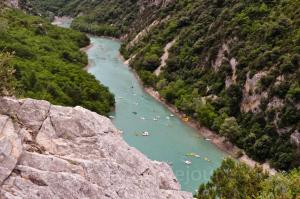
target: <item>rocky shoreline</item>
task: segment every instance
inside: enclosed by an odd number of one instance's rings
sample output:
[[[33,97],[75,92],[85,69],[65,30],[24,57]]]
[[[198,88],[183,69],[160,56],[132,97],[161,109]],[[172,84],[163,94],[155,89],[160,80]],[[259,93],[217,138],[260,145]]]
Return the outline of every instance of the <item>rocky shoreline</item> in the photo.
[[[267,172],[271,175],[273,175],[277,173],[277,171],[271,167],[269,163],[265,163],[261,164],[260,163],[255,161],[243,152],[243,154],[241,157],[239,153],[243,151],[237,147],[230,142],[225,139],[225,137],[221,136],[209,129],[200,125],[197,121],[192,118],[189,118],[189,121],[185,123],[196,130],[200,135],[207,139],[213,144],[219,148],[219,149],[228,154],[233,158],[239,160],[239,161],[244,163],[253,168],[253,167],[258,166],[262,167],[263,170]],[[145,87],[143,83],[138,75],[135,70],[129,67],[129,61],[124,59],[124,57],[120,54],[119,56],[123,63],[127,65],[134,74],[137,79],[142,86],[145,92],[146,92],[156,100],[158,101],[171,111],[174,114],[180,118],[184,118],[185,117],[185,113],[181,112],[173,105],[166,102],[154,88],[150,87]]]
[[[184,122],[187,124],[191,127],[195,129],[198,133],[206,139],[207,139],[221,150],[228,154],[232,157],[246,164],[251,167],[260,166],[262,167],[264,171],[268,172],[269,174],[273,175],[277,172],[275,169],[271,168],[269,164],[267,163],[261,164],[255,161],[243,152],[243,156],[239,156],[239,153],[243,151],[237,147],[230,142],[225,139],[225,137],[221,136],[209,129],[200,125],[197,121],[191,118],[190,118],[188,122]],[[161,97],[157,91],[156,91],[151,87],[144,87],[145,92],[146,92],[151,96],[164,105],[173,113],[177,115],[180,118],[184,118],[185,114],[182,112],[178,111],[178,109],[173,105],[168,103]]]

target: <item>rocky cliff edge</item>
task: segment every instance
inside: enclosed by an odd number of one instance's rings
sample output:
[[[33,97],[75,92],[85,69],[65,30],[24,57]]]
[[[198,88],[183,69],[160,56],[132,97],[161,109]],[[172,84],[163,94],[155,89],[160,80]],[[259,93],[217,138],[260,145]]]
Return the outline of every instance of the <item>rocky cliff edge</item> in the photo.
[[[109,119],[81,107],[64,107],[52,105],[48,102],[30,99],[17,100],[12,98],[0,98],[0,198],[7,199],[62,199],[137,199],[192,199],[192,194],[180,190],[180,186],[168,164],[150,160],[138,151],[126,144],[120,133],[113,125]]]

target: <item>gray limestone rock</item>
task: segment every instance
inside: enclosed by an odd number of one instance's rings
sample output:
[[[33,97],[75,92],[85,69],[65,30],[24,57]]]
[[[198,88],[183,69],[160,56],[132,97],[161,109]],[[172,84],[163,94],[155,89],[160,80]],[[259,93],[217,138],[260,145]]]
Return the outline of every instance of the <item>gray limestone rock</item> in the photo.
[[[166,163],[151,161],[144,155],[134,148],[129,146],[123,139],[120,133],[113,125],[109,119],[81,107],[64,107],[51,105],[49,102],[30,99],[22,100],[17,100],[9,98],[0,98],[0,145],[0,198],[7,199],[62,199],[90,199],[167,199],[191,199],[193,194],[180,191],[180,186],[170,167]]]

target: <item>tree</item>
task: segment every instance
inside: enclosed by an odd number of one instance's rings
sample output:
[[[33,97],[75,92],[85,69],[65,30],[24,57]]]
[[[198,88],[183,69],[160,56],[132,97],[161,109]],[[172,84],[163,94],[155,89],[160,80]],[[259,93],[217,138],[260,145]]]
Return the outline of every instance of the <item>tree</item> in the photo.
[[[176,80],[176,82],[172,82],[161,91],[161,94],[168,102],[173,103],[174,103],[177,98],[182,95],[186,93],[187,90],[185,84],[183,83],[185,82],[180,79]]]
[[[146,54],[144,58],[143,65],[146,70],[153,71],[158,67],[160,63],[160,59],[158,55],[149,53],[147,54]]]
[[[9,96],[13,94],[14,92],[14,78],[13,73],[14,75],[14,70],[12,66],[10,65],[10,61],[12,57],[13,56],[9,53],[0,53],[0,93],[1,96]]]
[[[216,113],[214,108],[211,104],[207,103],[200,102],[198,106],[197,111],[198,118],[201,123],[202,124],[206,126],[211,128],[213,126],[214,120],[218,117],[217,113]]]
[[[224,112],[225,113],[221,113],[217,118],[215,118],[213,125],[213,129],[219,131],[226,118],[228,118],[228,115]]]
[[[255,154],[256,159],[262,161],[269,157],[270,150],[272,142],[272,139],[267,135],[263,135],[262,137],[257,140],[256,141],[253,147],[253,151]]]
[[[268,198],[277,199],[299,199],[300,197],[300,169],[296,169],[287,174],[285,173],[280,173],[273,176],[272,176],[263,182],[262,185],[263,188],[260,194],[259,199],[264,199]]]
[[[201,185],[198,191],[198,199],[213,199],[217,198],[228,199],[245,199],[256,198],[262,188],[261,183],[269,176],[264,172],[263,172],[261,168],[257,167],[252,169],[243,163],[238,163],[231,159],[225,159],[222,163],[221,167],[215,170],[210,180],[207,184]]]
[[[289,90],[287,96],[288,98],[297,101],[295,102],[299,102],[300,100],[300,86],[294,85],[292,85]]]
[[[272,176],[269,176],[268,173],[262,171],[262,168],[258,167],[250,168],[246,164],[237,162],[231,159],[224,159],[220,168],[215,170],[209,182],[205,184],[200,185],[197,195],[197,199],[214,199],[218,198],[227,199],[300,199],[300,168],[292,170],[288,173],[278,173]]]
[[[239,106],[241,102],[243,96],[242,89],[240,85],[232,85],[226,90],[227,96],[227,100],[228,106],[230,110],[230,115],[232,115],[234,116],[238,114],[240,110]]]
[[[233,141],[236,141],[240,135],[241,134],[241,130],[239,125],[234,117],[228,117],[230,118],[226,118],[220,128],[220,134],[221,134]]]

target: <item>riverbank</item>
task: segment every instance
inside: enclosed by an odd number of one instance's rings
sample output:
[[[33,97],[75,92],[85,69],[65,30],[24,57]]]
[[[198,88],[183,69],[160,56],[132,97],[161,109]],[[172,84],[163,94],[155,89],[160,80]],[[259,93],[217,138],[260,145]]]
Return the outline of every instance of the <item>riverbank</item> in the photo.
[[[268,163],[261,164],[253,160],[243,152],[240,157],[242,150],[237,147],[231,143],[221,136],[209,129],[200,125],[199,122],[191,118],[186,124],[195,129],[198,133],[198,134],[202,136],[216,146],[221,150],[229,155],[234,158],[246,164],[251,167],[257,165],[261,166],[264,170],[268,172],[272,175],[276,173],[276,170],[271,168]],[[146,93],[147,93],[162,104],[167,108],[174,114],[180,118],[185,118],[185,113],[181,112],[173,105],[166,102],[160,95],[157,91],[150,87],[145,87],[142,82],[135,70],[129,67],[129,68],[133,73]],[[129,66],[130,60],[125,60],[123,56],[119,53],[119,57],[124,64]],[[82,51],[87,53],[88,50],[94,46],[91,44],[81,49]],[[110,39],[121,42],[121,40],[117,38],[107,37],[106,35],[101,37],[104,38]],[[89,63],[85,66],[84,70],[88,70],[92,65],[89,59]],[[56,24],[67,19],[56,18],[55,23]]]
[[[153,160],[161,161],[170,163],[175,174],[183,190],[193,192],[198,188],[200,184],[208,182],[214,170],[220,167],[222,161],[227,155],[212,144],[201,138],[194,129],[182,123],[178,117],[169,117],[172,113],[159,102],[146,93],[138,80],[130,68],[125,65],[119,56],[121,43],[116,40],[107,39],[107,37],[97,37],[89,35],[92,45],[82,50],[86,50],[90,64],[88,72],[109,89],[116,97],[116,101],[115,110],[110,113],[113,122],[117,128],[123,130],[123,139],[131,146],[139,150],[148,157]],[[151,135],[149,137],[139,136],[139,134],[146,131]],[[202,157],[191,157],[186,155],[192,152]],[[187,160],[193,162],[188,165],[184,162]]]
[[[215,132],[207,128],[200,125],[199,122],[192,118],[189,118],[189,121],[185,122],[188,125],[193,128],[205,139],[213,144],[218,148],[224,152],[228,154],[233,158],[238,160],[238,161],[242,162],[251,167],[260,166],[263,170],[267,172],[271,175],[277,174],[277,171],[271,167],[269,163],[264,163],[262,164],[252,159],[236,146],[230,142],[224,137],[219,135]],[[166,102],[160,95],[158,91],[151,87],[145,87],[142,81],[135,70],[129,67],[130,60],[125,60],[121,53],[119,56],[125,65],[128,65],[129,69],[133,72],[136,78],[146,93],[147,93],[166,107],[170,111],[179,118],[182,119],[186,117],[186,114],[178,110],[175,106],[171,104]]]
[[[264,171],[266,171],[272,175],[274,175],[277,171],[271,167],[269,163],[260,164],[260,163],[253,160],[240,149],[231,143],[232,142],[227,141],[225,137],[221,136],[209,129],[200,125],[195,119],[189,118],[189,122],[184,122],[196,130],[199,134],[216,146],[221,150],[228,154],[232,157],[244,163],[253,168],[257,165],[262,167]],[[185,117],[185,113],[181,112],[173,105],[168,103],[162,98],[158,92],[151,87],[144,87],[145,92],[146,92],[158,101],[163,104],[173,113],[180,118],[184,118]],[[240,156],[242,152],[243,156]]]
[[[80,49],[80,51],[85,52],[83,53],[87,53],[88,50],[93,47],[93,45],[91,42],[89,45]],[[86,66],[84,68],[85,71],[88,71],[91,66],[91,62],[89,59],[88,62]]]

